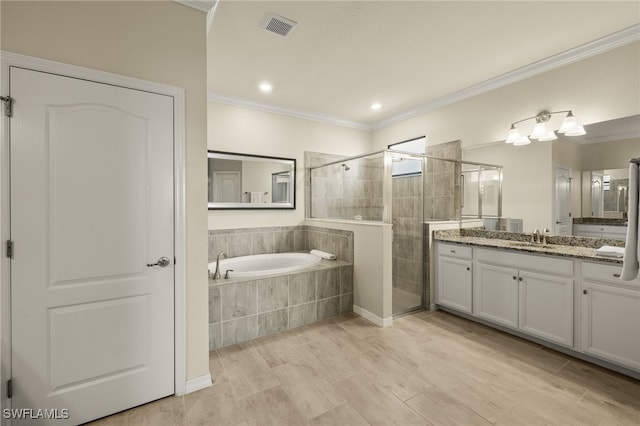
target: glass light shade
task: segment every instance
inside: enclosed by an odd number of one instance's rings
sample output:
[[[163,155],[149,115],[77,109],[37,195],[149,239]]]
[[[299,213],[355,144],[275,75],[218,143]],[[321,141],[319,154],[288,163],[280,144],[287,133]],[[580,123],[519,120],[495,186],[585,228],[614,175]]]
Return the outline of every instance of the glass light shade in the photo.
[[[530,136],[531,139],[538,139],[542,137],[547,134],[546,124],[544,122],[540,122],[535,125],[532,133]]]
[[[513,142],[514,147],[515,146],[519,146],[526,145],[531,143],[531,141],[528,136],[523,136],[517,141]]]
[[[514,143],[520,140],[522,137],[517,129],[512,125],[505,142],[509,144]]]
[[[586,134],[586,132],[583,126],[579,125],[575,130],[573,130],[565,132],[565,136],[581,136]]]
[[[576,119],[570,111],[567,116],[565,118],[558,132],[563,134],[568,132],[577,131],[579,126]]]
[[[547,141],[556,140],[557,138],[557,137],[553,131],[549,131],[539,138],[538,137],[538,141]]]

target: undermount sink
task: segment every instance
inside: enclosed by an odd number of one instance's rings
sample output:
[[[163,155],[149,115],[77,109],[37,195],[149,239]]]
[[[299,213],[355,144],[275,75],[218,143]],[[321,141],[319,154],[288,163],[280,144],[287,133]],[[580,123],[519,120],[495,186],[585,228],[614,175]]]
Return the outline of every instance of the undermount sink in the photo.
[[[540,243],[523,242],[519,241],[509,242],[509,246],[516,247],[534,247],[547,249],[551,249],[556,248],[555,246],[551,245],[544,245]]]

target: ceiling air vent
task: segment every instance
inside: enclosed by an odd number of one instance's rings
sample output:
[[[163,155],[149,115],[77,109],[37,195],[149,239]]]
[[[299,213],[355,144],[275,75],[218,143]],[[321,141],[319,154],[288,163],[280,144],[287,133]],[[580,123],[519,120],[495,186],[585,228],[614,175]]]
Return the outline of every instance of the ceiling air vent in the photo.
[[[298,23],[278,15],[272,14],[265,19],[263,26],[266,30],[284,37],[288,36],[293,29]]]

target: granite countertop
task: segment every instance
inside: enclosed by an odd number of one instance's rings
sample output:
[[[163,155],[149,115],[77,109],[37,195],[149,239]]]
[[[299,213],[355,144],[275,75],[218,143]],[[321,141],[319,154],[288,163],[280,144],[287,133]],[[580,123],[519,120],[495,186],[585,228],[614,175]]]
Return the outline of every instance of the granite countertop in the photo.
[[[628,219],[614,218],[605,218],[587,217],[582,218],[573,218],[573,224],[578,225],[578,224],[585,225],[595,225],[618,226],[628,226]]]
[[[476,229],[468,230],[456,230],[434,231],[434,239],[439,241],[501,249],[508,249],[514,252],[519,252],[566,257],[617,264],[622,264],[622,258],[615,258],[596,256],[596,249],[605,245],[621,247],[625,244],[618,240],[613,240],[593,238],[564,236],[549,236],[547,245],[530,243],[532,234],[526,234]]]

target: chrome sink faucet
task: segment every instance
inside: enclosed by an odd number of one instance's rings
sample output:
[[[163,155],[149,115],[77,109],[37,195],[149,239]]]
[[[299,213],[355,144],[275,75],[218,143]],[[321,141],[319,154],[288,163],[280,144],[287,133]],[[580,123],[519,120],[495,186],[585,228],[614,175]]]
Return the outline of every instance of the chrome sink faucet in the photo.
[[[541,242],[540,239],[540,231],[539,229],[535,229],[532,234],[532,236],[531,243],[535,243],[539,244]]]
[[[542,242],[543,245],[547,245],[547,236],[550,235],[550,230],[548,228],[544,228],[543,233],[544,231]]]
[[[225,252],[221,252],[217,255],[216,262],[216,266],[215,271],[212,277],[211,278],[215,280],[217,280],[221,278],[220,270],[219,265],[220,267],[220,257],[227,258],[227,256]]]

